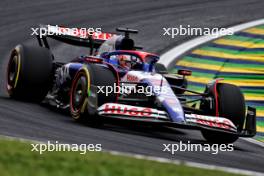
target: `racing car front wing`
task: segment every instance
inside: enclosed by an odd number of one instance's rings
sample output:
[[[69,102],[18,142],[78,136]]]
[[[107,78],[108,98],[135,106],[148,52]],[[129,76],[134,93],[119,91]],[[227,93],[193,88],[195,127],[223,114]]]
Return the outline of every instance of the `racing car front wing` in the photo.
[[[122,119],[131,120],[135,120],[149,122],[160,123],[161,125],[180,128],[197,129],[203,129],[222,132],[225,133],[231,133],[243,137],[253,137],[256,133],[255,122],[256,124],[256,113],[254,108],[248,107],[248,113],[246,119],[245,128],[240,132],[238,132],[237,128],[232,121],[226,118],[222,117],[218,117],[202,115],[192,114],[185,114],[185,121],[181,122],[173,122],[167,113],[167,112],[160,110],[152,108],[135,106],[128,105],[115,103],[106,103],[101,106],[97,109],[97,113],[101,116]]]

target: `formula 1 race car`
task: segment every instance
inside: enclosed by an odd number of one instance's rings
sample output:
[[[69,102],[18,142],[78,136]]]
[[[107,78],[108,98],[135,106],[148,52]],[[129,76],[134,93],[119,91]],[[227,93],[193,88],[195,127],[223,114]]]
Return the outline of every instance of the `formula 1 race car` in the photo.
[[[10,96],[15,99],[45,102],[62,109],[68,109],[75,120],[95,123],[106,118],[130,120],[153,123],[163,126],[179,128],[200,129],[206,141],[218,143],[232,143],[240,137],[253,137],[256,133],[256,109],[249,106],[246,111],[244,98],[239,88],[234,85],[223,83],[218,79],[209,83],[203,94],[187,89],[188,82],[185,76],[192,75],[190,70],[179,70],[177,74],[169,74],[167,70],[162,63],[158,63],[159,56],[154,54],[137,50],[142,47],[135,46],[135,44],[128,34],[137,33],[138,30],[118,28],[116,32],[124,32],[125,36],[111,33],[95,33],[91,35],[79,35],[68,30],[62,35],[48,35],[42,36],[36,35],[40,46],[35,47],[22,44],[15,47],[11,53],[7,71],[7,89]],[[74,45],[89,47],[91,52],[86,56],[78,56],[68,63],[57,62],[50,49],[48,38]],[[65,28],[45,25],[41,27],[48,31],[58,32]]]

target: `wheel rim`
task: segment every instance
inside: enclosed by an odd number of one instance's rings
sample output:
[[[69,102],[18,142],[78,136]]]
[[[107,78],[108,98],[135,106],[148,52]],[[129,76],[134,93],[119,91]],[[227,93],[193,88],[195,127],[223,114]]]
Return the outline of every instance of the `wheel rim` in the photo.
[[[76,82],[76,85],[75,83],[73,91],[72,106],[74,111],[80,111],[80,109],[81,109],[86,96],[87,86],[87,80],[85,76],[83,75],[81,75]]]
[[[8,87],[9,89],[14,88],[16,87],[18,79],[20,66],[20,62],[19,58],[17,54],[14,54],[14,55],[10,60],[8,67],[8,72],[7,79]]]
[[[13,82],[15,79],[17,70],[18,62],[17,64],[18,60],[17,56],[14,56],[11,62],[10,67],[9,74],[9,78],[10,82]]]

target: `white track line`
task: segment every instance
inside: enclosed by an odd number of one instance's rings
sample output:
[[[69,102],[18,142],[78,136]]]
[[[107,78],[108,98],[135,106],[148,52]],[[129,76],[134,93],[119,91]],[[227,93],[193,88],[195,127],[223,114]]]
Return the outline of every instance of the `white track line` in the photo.
[[[251,138],[240,138],[246,141],[254,144],[264,148],[264,143]]]
[[[188,51],[200,45],[215,39],[222,37],[224,36],[221,36],[217,37],[212,35],[209,35],[205,36],[201,36],[183,43],[169,50],[161,55],[159,62],[163,64],[167,67],[170,68],[170,67],[175,65],[176,60],[179,59],[180,56],[184,54]],[[257,20],[246,23],[240,24],[229,28],[232,28],[234,33],[252,27],[259,25],[264,24],[264,19],[261,19]]]
[[[138,159],[142,159],[150,161],[154,161],[162,163],[166,163],[170,164],[181,165],[196,168],[210,170],[216,170],[225,172],[229,173],[245,175],[256,176],[264,176],[264,174],[259,172],[251,171],[242,169],[238,169],[229,167],[220,166],[205,164],[193,162],[186,161],[180,160],[172,160],[164,158],[158,157],[147,156],[138,154],[128,153],[113,151],[105,151],[113,155],[124,156],[130,157]]]
[[[216,170],[225,172],[229,173],[245,175],[252,176],[264,176],[264,174],[259,172],[252,171],[241,169],[234,168],[221,166],[212,165],[199,163],[186,161],[182,160],[178,160],[172,159],[174,160],[158,157],[149,156],[138,154],[129,153],[125,152],[122,152],[110,150],[103,150],[103,152],[118,156],[124,156],[133,158],[138,159],[152,161],[163,163],[179,165],[181,165],[196,168],[210,170]],[[42,141],[40,141],[27,139],[23,138],[19,138],[15,137],[7,136],[0,135],[0,138],[11,140],[17,140],[22,142],[35,143],[46,143]]]
[[[219,36],[217,37],[212,35],[208,35],[206,36],[201,36],[183,43],[169,50],[161,55],[160,58],[159,62],[163,64],[168,68],[170,68],[174,66],[176,61],[181,58],[178,58],[181,56],[192,49],[212,40],[223,37],[224,36]],[[237,32],[259,25],[264,24],[264,19],[260,19],[258,20],[257,20],[241,24],[231,27],[229,28],[232,28],[234,33]],[[240,138],[252,143],[253,143],[259,146],[264,147],[264,143],[260,142],[256,140],[252,139]]]

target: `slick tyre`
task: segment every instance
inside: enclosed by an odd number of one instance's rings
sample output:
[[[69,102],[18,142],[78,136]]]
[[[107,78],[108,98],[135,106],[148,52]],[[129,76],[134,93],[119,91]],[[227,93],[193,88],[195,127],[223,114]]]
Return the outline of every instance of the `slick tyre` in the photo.
[[[42,101],[45,96],[46,96],[49,89],[52,83],[52,76],[53,58],[51,53],[48,49],[40,47],[35,47],[24,45],[18,45],[12,50],[8,64],[7,71],[7,77],[6,84],[8,93],[11,98],[22,100],[33,101]]]
[[[88,109],[89,102],[88,98],[90,95],[90,91],[91,85],[96,86],[113,86],[116,82],[116,77],[111,70],[106,67],[99,65],[91,64],[86,67],[79,70],[76,74],[73,80],[70,92],[70,107],[71,115],[76,121],[83,122],[87,122],[91,125],[95,126],[101,125],[102,121],[96,114],[91,114]],[[116,102],[116,96],[114,93],[110,93],[107,97],[104,93],[97,93],[97,105],[98,107],[103,104],[107,102]]]
[[[245,119],[245,102],[244,97],[240,90],[237,86],[230,84],[223,83],[219,83],[217,86],[218,100],[218,104],[219,116],[227,118],[232,121],[237,128],[240,133],[243,128],[243,127]],[[217,143],[231,143],[235,142],[238,138],[238,135],[224,133],[211,131],[207,130],[202,130],[202,134],[205,139],[210,142]]]

